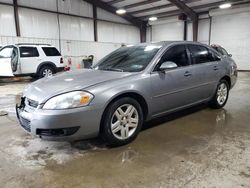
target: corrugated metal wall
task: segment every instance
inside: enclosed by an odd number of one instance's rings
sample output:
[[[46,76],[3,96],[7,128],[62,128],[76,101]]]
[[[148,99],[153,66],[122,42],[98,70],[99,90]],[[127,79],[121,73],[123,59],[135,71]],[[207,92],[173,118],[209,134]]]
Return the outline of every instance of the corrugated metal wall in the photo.
[[[106,42],[111,42],[120,43],[118,42],[125,43],[139,43],[140,41],[140,34],[134,26],[118,24],[117,23],[113,23],[102,21],[98,21],[98,37],[99,41]]]
[[[79,18],[69,16],[61,15],[59,17],[60,25],[61,39],[66,40],[70,40],[89,41],[94,41],[94,36],[93,21],[89,19]]]
[[[76,15],[81,17],[62,15],[57,16],[57,14],[43,11],[26,8],[18,8],[19,14],[21,37],[16,37],[16,32],[13,7],[8,5],[0,5],[0,45],[10,44],[23,42],[38,43],[48,43],[54,45],[59,48],[65,57],[73,62],[74,66],[81,61],[84,56],[93,55],[95,56],[94,62],[99,60],[108,53],[120,47],[122,43],[140,43],[140,32],[138,28],[130,24],[125,20],[118,16],[112,14],[98,8],[97,16],[102,20],[98,20],[98,42],[94,42],[94,29],[92,17],[93,17],[93,10],[91,5],[81,0],[54,0],[19,0],[18,4],[23,6],[52,11],[57,11],[63,13]],[[0,0],[0,2],[12,3],[12,0]]]
[[[208,18],[204,18],[206,19],[201,19],[199,20],[198,35],[198,41],[205,44],[209,44],[209,37],[210,23],[210,19]],[[188,27],[187,38],[188,41],[192,41],[193,39],[193,34],[192,23],[188,23]]]
[[[147,36],[151,38],[151,41],[163,41],[172,40],[170,41],[177,40],[183,40],[184,32],[184,24],[182,21],[178,21],[174,20],[176,21],[171,21],[164,23],[155,24],[151,26],[151,31],[152,33],[150,37],[149,35]]]
[[[13,13],[14,11],[13,7],[9,6],[0,5],[0,35],[13,36],[17,35],[16,34],[15,26],[14,15]]]
[[[20,28],[21,34],[22,37],[41,38],[59,39],[59,31],[57,19],[57,15],[56,14],[40,11],[32,10],[24,8],[20,8],[19,11]]]

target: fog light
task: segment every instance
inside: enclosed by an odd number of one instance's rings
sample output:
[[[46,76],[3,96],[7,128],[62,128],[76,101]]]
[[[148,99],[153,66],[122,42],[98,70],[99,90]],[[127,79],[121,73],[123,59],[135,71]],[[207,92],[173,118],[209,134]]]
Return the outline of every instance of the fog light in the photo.
[[[69,136],[74,134],[78,131],[80,127],[70,127],[72,128],[68,128],[54,129],[37,129],[36,134],[40,136],[49,136],[47,137],[51,136],[54,137],[52,136],[56,137],[65,136]]]

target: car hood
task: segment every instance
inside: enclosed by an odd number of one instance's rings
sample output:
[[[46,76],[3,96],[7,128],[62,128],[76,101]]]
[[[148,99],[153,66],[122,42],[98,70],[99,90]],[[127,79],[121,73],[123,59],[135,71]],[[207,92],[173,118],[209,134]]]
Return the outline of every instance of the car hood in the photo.
[[[127,77],[135,73],[116,72],[104,71],[88,69],[82,69],[84,70],[80,70],[68,72],[56,75],[52,77],[48,78],[44,78],[32,83],[25,88],[23,95],[28,98],[32,100],[36,101],[40,104],[44,102],[50,98],[56,95],[66,92],[77,90],[83,90],[91,86],[97,85],[107,81],[116,80],[120,78],[122,78]]]

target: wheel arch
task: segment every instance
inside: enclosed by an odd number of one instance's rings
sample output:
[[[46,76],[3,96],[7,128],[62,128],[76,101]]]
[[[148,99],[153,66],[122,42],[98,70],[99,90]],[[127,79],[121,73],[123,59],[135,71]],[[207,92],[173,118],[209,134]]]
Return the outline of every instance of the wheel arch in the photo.
[[[230,89],[231,87],[231,80],[230,76],[226,75],[224,76],[219,80],[226,80],[228,82]]]
[[[45,66],[49,66],[53,67],[54,70],[56,70],[56,65],[52,62],[48,61],[44,61],[46,62],[43,62],[40,64],[39,65],[37,68],[37,71],[35,72],[39,73],[40,69]]]
[[[106,113],[109,106],[114,102],[122,98],[127,97],[135,99],[140,105],[142,109],[143,115],[144,120],[146,120],[148,115],[148,105],[144,97],[140,94],[136,92],[132,91],[128,91],[128,92],[121,93],[114,96],[108,101],[105,107],[101,118],[101,122],[100,131],[102,131],[102,126],[104,119]]]

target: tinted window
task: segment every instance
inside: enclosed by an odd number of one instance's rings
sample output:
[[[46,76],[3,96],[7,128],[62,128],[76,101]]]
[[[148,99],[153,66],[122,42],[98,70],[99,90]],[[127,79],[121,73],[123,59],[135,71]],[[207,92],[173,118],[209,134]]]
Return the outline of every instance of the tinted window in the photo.
[[[55,48],[53,47],[42,47],[43,50],[46,56],[61,56],[60,52]]]
[[[36,47],[20,47],[20,57],[39,57],[39,55],[38,51]]]
[[[215,49],[219,54],[224,55],[222,49],[219,47],[213,47],[213,49]]]
[[[205,63],[215,61],[215,59],[213,55],[206,47],[197,45],[188,45],[188,47],[191,53],[192,59],[192,63],[195,64]]]
[[[209,50],[209,52],[210,52],[212,56],[214,61],[220,61],[221,59],[220,54],[216,51]]]
[[[178,45],[173,47],[172,47],[165,52],[165,53],[162,57],[156,69],[163,63],[169,61],[171,61],[177,64],[178,67],[181,67],[190,65],[186,49],[185,45]]]
[[[217,52],[219,52],[222,56],[223,54],[223,52],[221,48],[217,48]]]
[[[216,47],[212,46],[213,48],[214,49],[222,55],[230,56],[229,55],[228,53],[224,48],[215,46]]]
[[[97,70],[117,71],[126,72],[138,72],[144,70],[159,50],[162,47],[159,45],[149,45],[145,46],[139,46],[123,47],[113,52],[112,53],[105,57],[95,66],[93,68]]]
[[[221,48],[222,54],[228,56],[228,55],[227,51],[223,48]]]

